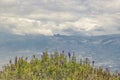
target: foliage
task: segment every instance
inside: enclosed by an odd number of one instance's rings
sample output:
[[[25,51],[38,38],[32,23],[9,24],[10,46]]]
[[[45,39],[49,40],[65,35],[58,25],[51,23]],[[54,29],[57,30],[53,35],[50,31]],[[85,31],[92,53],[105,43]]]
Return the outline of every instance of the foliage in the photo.
[[[103,68],[94,68],[94,62],[93,60],[91,64],[88,58],[84,59],[85,60],[80,59],[79,62],[76,59],[75,54],[68,53],[68,57],[64,52],[61,53],[55,52],[51,54],[48,54],[47,50],[45,53],[44,51],[40,58],[37,58],[34,54],[31,60],[29,62],[27,58],[24,59],[23,57],[16,57],[14,63],[10,59],[10,63],[4,66],[3,67],[2,71],[0,71],[0,80],[120,80],[120,74],[118,72],[111,74],[108,68],[106,68],[106,70],[101,69]]]

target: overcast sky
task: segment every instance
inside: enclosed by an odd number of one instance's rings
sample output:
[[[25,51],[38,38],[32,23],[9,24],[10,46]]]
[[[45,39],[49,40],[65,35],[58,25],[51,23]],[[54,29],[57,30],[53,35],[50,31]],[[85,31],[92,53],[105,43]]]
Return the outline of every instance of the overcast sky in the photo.
[[[120,0],[0,0],[0,32],[5,33],[20,35],[32,34],[37,35],[35,34],[50,35],[58,34],[71,35],[81,34],[90,35],[97,35],[116,34],[120,34]]]

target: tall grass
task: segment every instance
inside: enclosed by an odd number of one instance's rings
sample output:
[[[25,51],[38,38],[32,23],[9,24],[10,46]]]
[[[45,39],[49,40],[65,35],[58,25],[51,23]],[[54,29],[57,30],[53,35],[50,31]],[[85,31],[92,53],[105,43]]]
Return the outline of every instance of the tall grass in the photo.
[[[34,55],[30,61],[28,61],[28,58],[19,57],[15,57],[15,61],[13,63],[11,59],[9,63],[10,64],[5,65],[1,71],[0,72],[0,80],[120,80],[120,74],[117,72],[111,74],[109,69],[107,67],[105,71],[103,69],[99,67],[100,68],[94,68],[94,61],[91,61],[87,58],[83,60],[81,59],[78,61],[76,61],[76,59],[75,54],[68,53],[66,56],[64,52],[58,53],[59,52],[55,52],[52,54],[48,55],[48,51],[44,52],[43,53],[39,58]]]

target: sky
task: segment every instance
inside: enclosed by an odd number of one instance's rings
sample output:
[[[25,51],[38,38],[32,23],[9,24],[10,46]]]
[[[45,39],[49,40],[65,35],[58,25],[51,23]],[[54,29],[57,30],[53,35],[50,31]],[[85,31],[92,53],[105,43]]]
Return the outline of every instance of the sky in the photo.
[[[40,35],[51,36],[55,34],[70,35],[78,35],[80,34],[97,36],[98,35],[118,34],[120,34],[120,0],[0,0],[0,31],[1,33],[5,33],[19,35]]]

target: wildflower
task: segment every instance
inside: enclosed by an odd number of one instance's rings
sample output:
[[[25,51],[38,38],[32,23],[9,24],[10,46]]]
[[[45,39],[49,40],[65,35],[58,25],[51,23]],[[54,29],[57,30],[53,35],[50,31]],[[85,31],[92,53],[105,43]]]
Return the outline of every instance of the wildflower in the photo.
[[[45,56],[45,52],[43,52],[43,56]]]
[[[92,66],[94,66],[95,61],[92,61]]]
[[[64,51],[63,49],[62,53],[66,52]]]
[[[109,68],[106,68],[106,72],[109,73]]]
[[[15,60],[15,64],[17,64],[17,60],[18,60],[16,55]]]
[[[28,58],[28,57],[26,57],[25,59],[27,62]]]
[[[71,57],[71,53],[69,51],[68,55],[70,59]]]
[[[82,65],[82,59],[80,59],[80,65]]]
[[[12,64],[12,60],[10,60],[9,63]]]
[[[120,72],[118,72],[118,76],[120,76]]]
[[[87,58],[86,57],[85,63],[88,64],[89,59]]]

